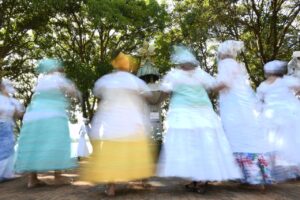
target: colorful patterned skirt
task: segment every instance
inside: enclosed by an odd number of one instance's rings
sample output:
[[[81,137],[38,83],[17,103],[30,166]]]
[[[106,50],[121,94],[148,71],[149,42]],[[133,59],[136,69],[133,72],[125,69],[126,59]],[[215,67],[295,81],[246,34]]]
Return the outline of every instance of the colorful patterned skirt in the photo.
[[[76,167],[76,163],[74,158],[71,158],[71,141],[69,133],[68,120],[64,117],[52,117],[54,118],[42,119],[38,120],[24,123],[23,125],[18,143],[17,158],[16,162],[15,167],[16,172],[20,173],[25,172],[41,172],[55,170],[61,170],[68,169]]]
[[[245,183],[253,185],[270,184],[274,183],[274,178],[273,180],[272,174],[274,158],[274,154],[272,153],[234,153],[234,155],[240,167],[244,177],[243,176],[242,182]]]
[[[153,176],[155,171],[154,154],[152,147],[147,138],[140,138],[142,139],[130,140],[126,141],[120,140],[101,140],[96,140],[92,141],[93,148],[93,152],[87,163],[82,166],[81,175],[81,179],[85,181],[93,182],[98,183],[102,182],[106,183],[113,182],[126,182],[131,180],[135,180],[147,178]]]

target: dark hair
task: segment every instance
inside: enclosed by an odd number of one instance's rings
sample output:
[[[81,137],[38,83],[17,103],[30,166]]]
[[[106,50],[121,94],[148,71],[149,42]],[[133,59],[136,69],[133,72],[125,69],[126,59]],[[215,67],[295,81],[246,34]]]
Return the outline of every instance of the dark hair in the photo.
[[[111,60],[115,59],[122,51],[118,49],[116,50],[114,50],[111,54]]]
[[[153,74],[150,74],[146,75],[139,77],[147,83],[151,83],[152,81],[152,83],[158,80],[159,80],[159,76]]]
[[[274,76],[283,77],[286,73],[287,75],[287,67],[284,67],[284,68],[280,70],[276,70],[267,72],[264,72],[265,76],[266,77],[270,76]]]

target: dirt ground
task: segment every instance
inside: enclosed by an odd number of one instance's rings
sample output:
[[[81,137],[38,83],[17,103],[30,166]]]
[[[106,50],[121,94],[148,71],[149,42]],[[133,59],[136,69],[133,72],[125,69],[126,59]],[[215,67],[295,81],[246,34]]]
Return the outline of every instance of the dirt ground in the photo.
[[[177,179],[169,179],[153,178],[148,182],[152,185],[151,188],[145,189],[141,188],[137,183],[122,184],[118,185],[117,197],[111,198],[106,197],[104,193],[105,185],[95,185],[88,183],[78,181],[77,174],[70,172],[63,175],[74,181],[70,185],[58,186],[53,185],[53,180],[51,174],[45,174],[40,176],[41,179],[51,185],[38,188],[30,189],[26,189],[26,178],[22,177],[6,182],[0,184],[0,200],[86,200],[109,199],[135,200],[158,199],[166,199],[177,200],[181,199],[186,200],[198,199],[217,200],[294,200],[300,200],[300,181],[292,181],[287,183],[271,186],[264,194],[257,190],[243,188],[237,183],[232,182],[222,183],[211,183],[206,194],[203,195],[191,192],[185,190],[184,185],[188,182]]]

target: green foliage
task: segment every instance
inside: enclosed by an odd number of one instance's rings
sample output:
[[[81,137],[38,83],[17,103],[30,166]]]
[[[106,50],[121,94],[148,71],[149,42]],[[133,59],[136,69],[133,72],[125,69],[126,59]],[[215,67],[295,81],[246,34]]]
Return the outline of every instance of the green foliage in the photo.
[[[212,74],[216,73],[216,64],[215,53],[218,43],[223,40],[232,39],[243,40],[247,49],[240,58],[246,66],[255,87],[263,80],[262,65],[270,60],[277,59],[289,60],[293,50],[299,50],[300,5],[299,0],[234,0],[230,1],[224,0],[217,1],[209,0],[173,0],[174,8],[169,9],[163,4],[158,4],[156,0],[16,0],[0,1],[0,77],[5,76],[18,82],[19,97],[27,104],[30,100],[32,88],[36,78],[34,67],[37,61],[44,57],[56,57],[64,61],[66,68],[66,73],[76,84],[82,93],[83,101],[81,106],[84,117],[92,118],[97,101],[93,96],[91,90],[96,80],[103,75],[109,73],[112,69],[110,62],[112,54],[117,51],[122,51],[135,55],[145,40],[155,42],[156,54],[154,61],[162,73],[166,72],[172,66],[169,60],[172,44],[185,44],[193,49],[203,68]]]
[[[16,1],[10,0],[1,3],[0,40],[0,47],[1,75],[10,77],[18,82],[26,82],[26,84],[20,84],[18,88],[26,105],[29,101],[32,94],[31,92],[35,77],[34,66],[39,58],[46,57],[53,57],[60,58],[65,64],[65,69],[67,76],[71,78],[82,92],[83,100],[81,107],[84,117],[92,118],[95,107],[97,101],[92,95],[91,89],[98,78],[112,70],[110,63],[112,53],[118,50],[133,53],[141,46],[144,40],[149,40],[154,37],[156,33],[164,30],[167,15],[164,5],[160,5],[154,0],[145,1],[141,0],[130,1],[122,0],[65,0],[61,1],[49,0],[18,0]]]

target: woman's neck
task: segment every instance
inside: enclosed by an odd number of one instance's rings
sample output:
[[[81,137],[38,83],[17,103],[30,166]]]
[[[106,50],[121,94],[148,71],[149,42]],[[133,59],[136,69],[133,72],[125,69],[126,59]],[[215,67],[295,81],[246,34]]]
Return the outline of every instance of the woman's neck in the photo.
[[[271,76],[269,76],[266,80],[267,83],[271,84],[275,82],[278,78],[282,78],[281,77],[273,75]]]

